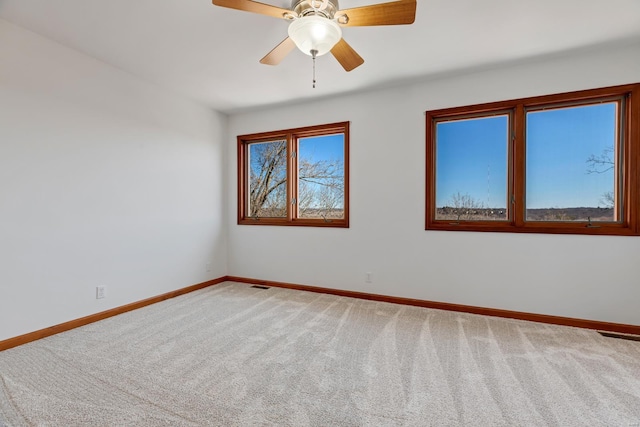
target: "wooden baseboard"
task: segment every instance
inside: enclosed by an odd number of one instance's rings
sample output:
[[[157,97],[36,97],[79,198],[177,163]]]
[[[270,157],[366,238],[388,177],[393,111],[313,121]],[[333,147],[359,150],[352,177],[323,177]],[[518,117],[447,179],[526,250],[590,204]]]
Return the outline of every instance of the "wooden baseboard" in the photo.
[[[26,334],[12,338],[0,341],[0,351],[6,350],[21,345],[53,335],[73,329],[111,317],[134,310],[204,288],[228,281],[228,277],[224,276],[219,278],[173,291],[160,295],[94,314]]]
[[[232,276],[228,276],[226,280],[271,287],[276,287],[342,296],[384,302],[428,308],[477,314],[498,317],[530,321],[604,331],[616,332],[635,335],[640,335],[640,326],[596,321],[540,314],[471,306],[406,298],[327,288],[263,280]]]
[[[343,290],[280,282],[233,276],[224,276],[219,278],[118,307],[16,337],[0,341],[0,351],[5,350],[79,327],[137,309],[227,281],[313,292],[376,301],[451,311],[461,312],[567,326],[636,335],[640,335],[640,326],[596,321],[497,309],[422,300]]]

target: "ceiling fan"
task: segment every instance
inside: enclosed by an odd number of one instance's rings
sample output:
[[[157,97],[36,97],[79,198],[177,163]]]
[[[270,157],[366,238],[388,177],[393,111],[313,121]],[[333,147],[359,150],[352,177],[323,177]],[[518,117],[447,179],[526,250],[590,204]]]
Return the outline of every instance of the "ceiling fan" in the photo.
[[[314,58],[330,52],[348,73],[365,62],[362,58],[342,37],[342,27],[392,25],[412,24],[415,20],[416,0],[400,0],[349,9],[339,10],[338,0],[292,0],[290,10],[250,0],[212,0],[214,5],[261,14],[290,21],[287,38],[259,61],[263,64],[277,65],[297,46],[302,52]]]

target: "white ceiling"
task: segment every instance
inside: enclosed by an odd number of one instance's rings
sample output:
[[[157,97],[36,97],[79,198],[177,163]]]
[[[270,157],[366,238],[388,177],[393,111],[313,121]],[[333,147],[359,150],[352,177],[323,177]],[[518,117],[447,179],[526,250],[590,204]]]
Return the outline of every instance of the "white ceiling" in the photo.
[[[397,82],[536,57],[640,39],[640,0],[418,0],[416,23],[410,26],[352,27],[343,29],[343,36],[365,60],[364,65],[347,74],[330,54],[319,58],[317,65],[318,87],[311,89],[312,63],[309,57],[296,50],[275,67],[258,64],[261,58],[287,36],[287,22],[270,17],[213,6],[209,0],[0,0],[0,17],[166,88],[202,102],[219,111],[228,113],[268,105],[365,89]],[[344,9],[382,2],[378,0],[341,0],[340,7]],[[267,3],[286,8],[290,6],[290,0],[262,0]]]

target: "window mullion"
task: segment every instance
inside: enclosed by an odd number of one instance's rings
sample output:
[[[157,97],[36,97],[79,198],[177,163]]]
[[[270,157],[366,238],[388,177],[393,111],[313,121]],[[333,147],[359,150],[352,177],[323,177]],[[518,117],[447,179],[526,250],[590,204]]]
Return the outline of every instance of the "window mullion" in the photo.
[[[238,139],[238,172],[239,176],[237,194],[239,206],[238,211],[238,222],[244,219],[250,209],[249,196],[249,168],[250,160],[249,145],[239,138]]]
[[[625,196],[627,186],[625,184],[626,179],[628,162],[625,155],[628,151],[628,147],[625,147],[624,141],[629,139],[626,137],[627,131],[625,127],[627,123],[626,108],[628,97],[617,101],[617,115],[616,130],[614,150],[614,185],[615,191],[613,196],[614,214],[614,220],[618,222],[627,222],[629,217],[627,209],[629,203],[625,202],[631,200],[630,198]]]
[[[292,134],[287,134],[287,144],[288,148],[287,153],[288,157],[287,168],[287,177],[288,183],[287,187],[288,201],[288,206],[287,211],[288,217],[288,221],[292,221],[298,218],[298,159],[297,137]]]
[[[514,115],[513,134],[511,140],[513,153],[511,166],[513,177],[513,182],[510,197],[510,206],[512,214],[512,222],[516,227],[520,227],[524,226],[526,196],[525,191],[526,144],[525,137],[526,133],[525,128],[525,110],[523,104],[518,104],[514,111]]]
[[[623,187],[625,202],[625,221],[627,221],[630,228],[636,234],[640,234],[640,197],[638,189],[640,184],[640,86],[636,85],[628,95],[625,101],[624,131],[625,133],[622,146],[624,151],[625,161],[623,164]]]

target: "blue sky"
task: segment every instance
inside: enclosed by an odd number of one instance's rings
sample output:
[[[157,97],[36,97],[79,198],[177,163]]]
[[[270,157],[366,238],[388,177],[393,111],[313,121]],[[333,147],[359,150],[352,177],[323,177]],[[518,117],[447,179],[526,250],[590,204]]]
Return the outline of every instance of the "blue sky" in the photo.
[[[544,208],[589,207],[604,206],[601,195],[614,189],[614,171],[601,174],[588,174],[586,161],[590,155],[600,155],[605,149],[613,147],[615,136],[616,106],[613,102],[584,107],[555,109],[531,112],[527,115],[526,186],[527,208]],[[436,206],[450,205],[451,196],[456,193],[467,194],[489,207],[505,207],[507,195],[507,162],[508,116],[503,116],[437,123]]]
[[[344,134],[336,134],[334,135],[330,135],[306,138],[301,138],[299,141],[300,146],[299,151],[300,158],[306,158],[312,161],[333,160],[344,160]]]
[[[344,134],[335,134],[316,137],[304,138],[299,139],[298,157],[300,161],[306,160],[312,163],[322,161],[326,161],[330,162],[335,161],[344,162]],[[322,201],[315,198],[307,202],[310,207],[322,208]],[[344,208],[344,198],[339,196],[333,208]],[[318,191],[322,189],[321,185],[307,182],[304,184]],[[301,198],[300,206],[303,207],[305,203]],[[328,184],[331,180],[325,180]]]
[[[586,161],[590,155],[600,155],[606,148],[614,148],[616,116],[616,105],[611,103],[586,107],[560,109],[530,113],[527,122],[527,204],[531,208],[542,207],[561,207],[602,206],[601,197],[605,192],[614,190],[614,171],[601,174],[588,174]]]
[[[506,204],[507,192],[507,159],[508,117],[504,115],[487,118],[452,121],[439,123],[437,127],[436,196],[436,205],[440,207],[450,205],[450,199],[455,193],[468,194],[478,201],[483,203],[488,207],[504,208]]]

